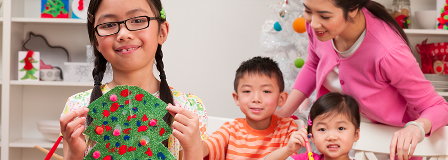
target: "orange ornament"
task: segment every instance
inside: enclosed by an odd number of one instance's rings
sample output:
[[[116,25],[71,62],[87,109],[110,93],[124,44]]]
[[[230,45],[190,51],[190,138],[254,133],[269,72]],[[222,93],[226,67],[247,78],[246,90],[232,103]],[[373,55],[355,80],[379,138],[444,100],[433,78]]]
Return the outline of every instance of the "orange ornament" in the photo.
[[[100,135],[104,132],[104,128],[100,127],[102,126],[97,126],[95,130],[95,132],[99,135]]]
[[[140,142],[141,145],[144,146],[145,146],[147,142],[145,141],[147,140],[142,139]]]
[[[298,17],[298,18],[294,20],[293,24],[293,28],[296,32],[301,33],[307,32],[306,31],[305,20],[306,19],[301,16]]]

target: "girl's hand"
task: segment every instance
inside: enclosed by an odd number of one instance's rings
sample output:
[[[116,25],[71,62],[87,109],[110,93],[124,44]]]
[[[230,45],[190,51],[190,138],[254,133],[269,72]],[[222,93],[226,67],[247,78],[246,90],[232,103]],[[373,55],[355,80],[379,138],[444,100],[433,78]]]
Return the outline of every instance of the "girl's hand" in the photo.
[[[390,160],[394,160],[395,158],[395,154],[397,153],[398,160],[407,160],[411,158],[417,145],[418,144],[420,139],[423,138],[422,135],[420,128],[414,125],[410,125],[394,133],[391,143],[390,148]],[[410,150],[409,152],[409,148],[410,146]]]
[[[173,135],[178,139],[180,143],[183,148],[185,157],[189,157],[192,156],[188,153],[191,153],[202,157],[202,153],[197,153],[202,151],[202,140],[200,131],[199,126],[199,121],[197,116],[193,113],[185,109],[180,106],[174,106],[169,103],[166,109],[174,116],[174,121],[171,127],[173,128]]]
[[[305,128],[302,128],[298,131],[296,131],[292,133],[288,142],[287,147],[287,151],[292,154],[292,153],[296,152],[303,146],[305,146],[305,140],[308,140],[307,136],[307,132]]]
[[[87,114],[89,110],[88,108],[82,108],[70,112],[62,116],[60,119],[61,134],[63,135],[63,140],[64,144],[68,144],[68,146],[64,146],[64,148],[68,147],[68,150],[65,149],[63,150],[69,152],[63,155],[65,156],[72,157],[72,156],[79,157],[83,157],[85,151],[87,147],[87,145],[85,141],[85,136],[82,134],[85,129],[85,123]]]

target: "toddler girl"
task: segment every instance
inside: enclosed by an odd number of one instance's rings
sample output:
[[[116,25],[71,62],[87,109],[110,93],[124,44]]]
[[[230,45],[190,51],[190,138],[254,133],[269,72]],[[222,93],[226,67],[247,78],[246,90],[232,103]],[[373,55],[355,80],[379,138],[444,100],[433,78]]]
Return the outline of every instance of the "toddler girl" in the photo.
[[[290,138],[287,145],[269,154],[264,158],[267,160],[281,159],[294,160],[308,160],[308,154],[291,155],[305,145],[306,141],[308,141],[307,132],[311,135],[311,139],[322,154],[317,154],[313,153],[313,159],[318,160],[336,159],[343,160],[348,160],[350,159],[348,154],[352,147],[354,142],[355,142],[359,139],[360,115],[358,104],[354,98],[340,93],[329,93],[322,96],[315,102],[310,111],[310,116],[308,122],[308,130],[303,128],[293,133]]]

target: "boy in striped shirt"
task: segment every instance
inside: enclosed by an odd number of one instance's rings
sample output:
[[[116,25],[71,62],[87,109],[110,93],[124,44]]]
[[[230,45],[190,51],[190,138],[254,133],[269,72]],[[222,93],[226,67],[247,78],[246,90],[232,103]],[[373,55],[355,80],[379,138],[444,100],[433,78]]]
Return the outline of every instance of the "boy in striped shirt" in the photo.
[[[296,131],[299,128],[292,118],[285,118],[279,117],[273,114],[277,107],[284,104],[288,95],[284,90],[284,83],[282,73],[279,68],[277,63],[271,59],[266,57],[255,57],[242,63],[236,72],[234,83],[234,91],[232,94],[236,104],[246,116],[246,118],[238,118],[231,122],[226,122],[206,140],[203,141],[203,151],[204,157],[208,155],[211,160],[235,159],[248,159],[252,160],[264,158],[269,153],[286,145],[292,132]]]

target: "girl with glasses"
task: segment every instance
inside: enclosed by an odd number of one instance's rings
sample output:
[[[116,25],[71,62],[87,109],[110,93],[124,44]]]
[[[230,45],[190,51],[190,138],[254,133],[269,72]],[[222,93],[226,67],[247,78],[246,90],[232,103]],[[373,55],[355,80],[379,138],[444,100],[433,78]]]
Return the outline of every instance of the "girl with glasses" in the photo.
[[[88,10],[88,20],[87,24],[90,41],[94,49],[95,61],[95,67],[92,73],[94,80],[94,89],[76,94],[69,98],[60,119],[61,131],[64,139],[63,143],[64,159],[82,159],[96,143],[83,134],[86,126],[92,122],[92,118],[87,115],[88,111],[87,106],[106,92],[118,85],[125,85],[138,86],[169,104],[168,110],[176,115],[167,114],[164,118],[165,122],[173,128],[173,133],[166,141],[162,142],[177,159],[202,159],[202,154],[194,154],[195,151],[202,151],[201,139],[206,137],[206,111],[200,99],[193,95],[184,93],[173,88],[168,85],[163,62],[162,44],[166,41],[169,31],[169,25],[166,21],[165,13],[159,0],[91,0]],[[113,71],[113,80],[106,84],[101,84],[107,63],[111,64]],[[159,73],[159,81],[153,74],[154,62]],[[192,140],[199,144],[185,143],[187,139]]]

